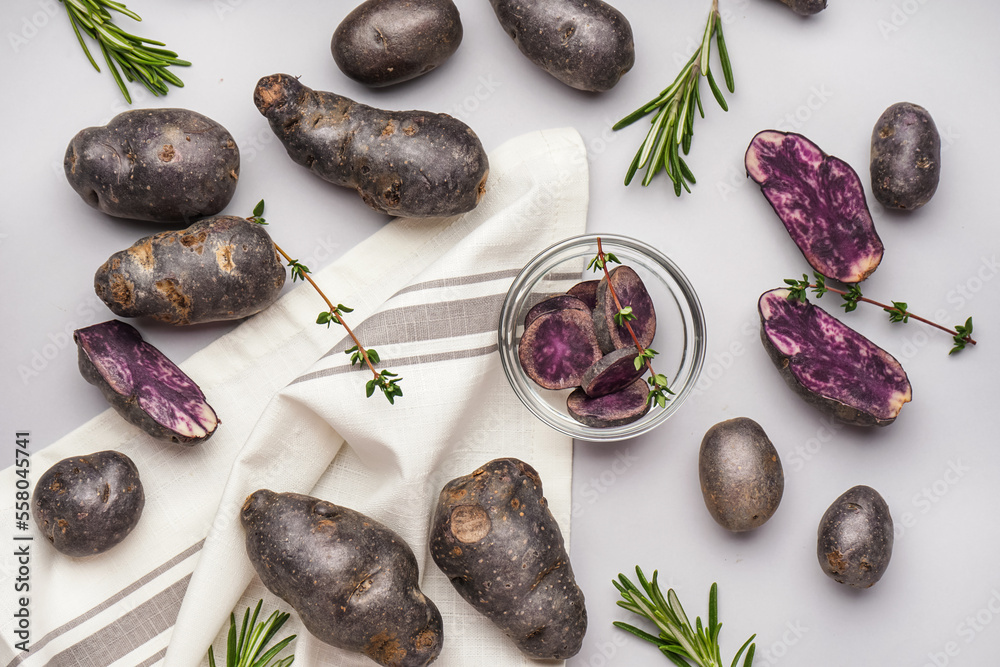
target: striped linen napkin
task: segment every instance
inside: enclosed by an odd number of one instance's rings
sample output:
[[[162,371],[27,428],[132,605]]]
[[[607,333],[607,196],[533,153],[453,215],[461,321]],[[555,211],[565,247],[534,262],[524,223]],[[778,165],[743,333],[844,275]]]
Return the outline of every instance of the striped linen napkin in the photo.
[[[536,420],[516,399],[504,376],[495,347],[500,304],[514,276],[533,255],[554,242],[584,232],[588,199],[585,146],[574,129],[533,132],[509,141],[490,154],[491,173],[486,194],[474,212],[455,218],[432,220],[397,219],[313,277],[351,307],[361,341],[379,350],[384,366],[402,375],[405,395],[392,406],[380,395],[364,398],[365,373],[350,369],[341,332],[313,324],[322,302],[305,284],[187,360],[181,367],[199,382],[224,423],[209,442],[190,448],[157,444],[109,410],[30,458],[33,479],[61,458],[108,449],[122,451],[137,464],[147,494],[144,514],[135,531],[112,551],[82,560],[56,553],[36,531],[30,543],[29,652],[19,651],[13,605],[18,563],[9,553],[0,562],[0,588],[5,610],[0,621],[0,667],[204,666],[209,643],[222,655],[230,612],[264,600],[265,609],[291,609],[263,588],[245,554],[238,510],[248,494],[259,488],[306,493],[361,511],[397,531],[412,548],[419,562],[422,590],[443,612],[445,643],[437,666],[530,665],[504,636],[460,598],[429,557],[428,538],[431,510],[444,483],[500,456],[515,456],[539,470],[550,506],[568,541],[572,443]],[[296,665],[374,665],[368,658],[335,649],[311,637],[294,614],[284,629],[299,636],[293,645]],[[15,470],[2,471],[3,488],[14,488]],[[2,515],[13,516],[12,494],[4,494]]]

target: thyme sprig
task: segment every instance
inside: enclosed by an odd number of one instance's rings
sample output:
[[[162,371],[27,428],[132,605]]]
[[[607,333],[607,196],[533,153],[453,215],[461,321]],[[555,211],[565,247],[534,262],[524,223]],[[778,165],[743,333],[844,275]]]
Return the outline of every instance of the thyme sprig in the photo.
[[[690,193],[689,183],[695,185],[696,179],[680,153],[688,155],[692,143],[695,109],[705,118],[700,93],[700,82],[703,75],[707,79],[713,95],[723,111],[728,111],[728,106],[710,68],[710,55],[713,37],[718,47],[719,57],[726,86],[730,93],[734,92],[734,78],[723,31],[717,0],[713,0],[701,43],[672,83],[655,98],[615,124],[612,129],[619,130],[656,110],[649,130],[626,173],[625,186],[630,184],[637,170],[647,169],[641,185],[647,186],[658,172],[664,171],[673,183],[675,194],[679,197],[683,189]]]
[[[712,584],[709,596],[709,614],[707,626],[703,625],[701,618],[697,617],[693,628],[674,590],[669,588],[665,597],[657,582],[657,571],[653,572],[652,580],[648,581],[637,565],[636,574],[642,590],[621,573],[613,583],[623,598],[617,602],[618,606],[646,618],[654,624],[660,634],[654,635],[624,622],[615,621],[613,625],[656,645],[669,660],[680,667],[690,667],[691,662],[700,667],[722,667],[721,649],[718,641],[721,625],[718,621],[718,587],[716,583]],[[748,667],[752,666],[755,649],[753,634],[740,648],[731,663],[731,667],[736,667],[745,650],[746,656],[742,666]]]
[[[371,397],[377,387],[391,404],[394,404],[395,398],[404,395],[398,383],[404,379],[388,370],[377,371],[373,365],[380,362],[379,354],[372,348],[365,348],[357,336],[344,319],[343,314],[353,312],[353,308],[348,307],[340,303],[334,304],[311,277],[311,270],[298,260],[293,258],[272,240],[275,250],[288,262],[293,282],[301,280],[311,285],[327,305],[327,310],[322,311],[317,315],[316,324],[329,326],[334,323],[341,325],[355,344],[344,352],[350,356],[351,368],[356,364],[360,367],[367,366],[373,376],[366,384],[366,396]],[[266,220],[262,217],[264,210],[264,203],[262,199],[255,207],[251,216],[246,220],[267,226]]]
[[[893,300],[890,305],[865,297],[857,284],[850,285],[846,291],[827,286],[825,277],[817,272],[813,272],[815,282],[811,282],[807,275],[803,273],[802,280],[790,279],[783,280],[789,290],[788,298],[805,303],[808,299],[808,291],[812,290],[818,298],[829,292],[840,295],[845,302],[840,305],[848,312],[854,311],[860,302],[868,303],[882,308],[888,315],[892,323],[908,323],[911,318],[936,328],[950,334],[953,339],[953,346],[948,354],[955,354],[965,349],[966,345],[976,345],[977,341],[972,338],[973,326],[972,317],[967,318],[964,324],[960,324],[951,329],[910,312],[907,302]]]
[[[60,0],[64,5],[75,34],[87,58],[97,71],[101,71],[83,38],[83,32],[96,41],[111,73],[127,102],[131,104],[132,100],[122,76],[129,82],[141,82],[154,96],[165,95],[169,91],[167,84],[183,87],[182,80],[166,68],[173,66],[191,66],[190,62],[178,58],[175,52],[161,47],[166,45],[162,42],[134,35],[123,30],[115,24],[110,9],[136,21],[142,21],[141,17],[121,3],[110,0]]]
[[[227,645],[225,667],[288,667],[294,663],[294,656],[288,656],[272,663],[277,655],[295,639],[296,635],[292,635],[283,639],[265,652],[265,648],[291,615],[286,612],[275,611],[264,621],[256,623],[263,600],[259,600],[251,618],[249,608],[244,612],[241,630],[237,636],[236,615],[231,613]],[[216,667],[216,662],[212,646],[208,650],[209,667]]]
[[[607,264],[612,263],[622,264],[620,260],[612,253],[604,253],[601,240],[599,236],[596,240],[597,246],[597,254],[588,264],[587,268],[595,271],[603,271],[606,278],[608,290],[615,304],[617,311],[614,318],[618,326],[624,326],[630,335],[638,351],[638,355],[634,361],[636,372],[645,365],[650,375],[647,381],[651,388],[647,395],[646,403],[657,405],[663,408],[670,399],[668,395],[674,395],[673,391],[669,389],[668,381],[665,375],[655,373],[652,366],[652,360],[658,353],[653,349],[642,346],[631,326],[630,321],[637,319],[630,306],[623,306],[613,286]]]

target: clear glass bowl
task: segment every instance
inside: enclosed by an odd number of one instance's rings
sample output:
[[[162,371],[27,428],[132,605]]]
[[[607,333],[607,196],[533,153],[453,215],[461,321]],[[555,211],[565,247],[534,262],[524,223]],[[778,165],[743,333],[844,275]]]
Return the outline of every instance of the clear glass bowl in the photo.
[[[662,423],[677,411],[694,388],[704,362],[706,347],[705,319],[701,305],[693,286],[675,263],[653,247],[632,238],[608,234],[592,234],[569,238],[546,249],[530,261],[514,280],[502,305],[498,330],[499,348],[503,369],[516,395],[532,413],[555,430],[578,439],[592,441],[618,441],[646,433]],[[524,373],[518,358],[518,346],[523,330],[524,317],[531,307],[548,296],[563,293],[578,281],[599,279],[604,273],[588,271],[586,266],[596,254],[599,236],[605,253],[611,253],[638,273],[652,299],[657,317],[657,330],[651,348],[659,351],[652,364],[656,372],[667,376],[671,390],[675,392],[665,408],[655,406],[642,418],[626,425],[604,428],[587,426],[571,417],[566,409],[566,399],[573,389],[551,390],[542,388]]]

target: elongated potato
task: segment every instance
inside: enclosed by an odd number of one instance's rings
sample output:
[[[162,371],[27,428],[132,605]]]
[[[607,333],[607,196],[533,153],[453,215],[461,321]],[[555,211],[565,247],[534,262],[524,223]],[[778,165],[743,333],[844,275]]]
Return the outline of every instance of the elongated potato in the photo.
[[[391,215],[413,217],[431,217],[457,215],[473,209],[483,194],[488,173],[488,158],[476,134],[462,122],[447,115],[421,111],[387,111],[367,106],[333,93],[312,90],[287,74],[276,74],[260,79],[253,100],[293,160],[329,182],[354,189],[371,208]]]
[[[116,315],[124,317],[148,317],[177,325],[184,325],[243,318],[263,310],[277,298],[285,280],[285,270],[264,227],[243,218],[231,216],[217,216],[197,222],[185,230],[164,232],[141,239],[130,247],[114,254],[97,270],[94,283],[96,293]]]
[[[381,665],[396,667],[421,667],[435,660],[442,648],[442,617],[434,604],[418,588],[418,567],[413,552],[395,532],[364,514],[307,495],[259,490],[247,497],[241,512],[248,557],[266,587],[296,609],[308,631],[322,641],[339,648],[364,654]]]

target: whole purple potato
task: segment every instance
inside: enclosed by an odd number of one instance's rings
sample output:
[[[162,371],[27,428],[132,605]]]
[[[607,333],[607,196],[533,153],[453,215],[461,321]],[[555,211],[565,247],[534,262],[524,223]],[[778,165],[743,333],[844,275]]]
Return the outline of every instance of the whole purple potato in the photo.
[[[632,30],[627,18],[618,10],[601,0],[489,0],[501,25],[528,59],[568,86],[584,91],[601,92],[611,89],[633,65],[635,58]]]
[[[827,0],[782,0],[780,1],[799,15],[806,16],[816,14],[823,10],[827,7]]]
[[[386,86],[415,78],[432,70],[445,62],[458,48],[464,35],[458,9],[451,0],[367,0],[355,8],[338,26],[333,35],[331,49],[336,64],[347,76],[363,84],[374,87]]]
[[[241,510],[241,523],[246,533],[246,553],[265,586],[295,609],[308,630],[321,641],[339,648],[363,654],[382,665],[393,667],[421,667],[435,660],[442,648],[442,617],[433,603],[422,594],[418,586],[418,567],[413,552],[395,532],[359,512],[306,495],[258,490],[247,498]]]
[[[879,118],[872,132],[870,169],[873,194],[878,201],[888,208],[904,210],[913,210],[926,204],[936,192],[940,177],[941,139],[933,119],[925,108],[915,104],[904,102],[889,106]]]
[[[130,247],[114,254],[97,270],[94,281],[96,293],[116,315],[124,317],[148,317],[177,325],[185,325],[243,318],[263,310],[277,298],[285,280],[285,270],[264,227],[240,217],[216,216],[199,221],[184,230],[163,232],[139,240]]]
[[[818,530],[817,556],[822,570],[837,582],[856,588],[869,588],[880,580],[887,568],[892,554],[894,535],[893,523],[888,506],[880,494],[869,486],[854,486],[836,499],[823,515]]]
[[[577,585],[559,527],[548,508],[539,476],[531,466],[516,458],[493,460],[469,475],[451,480],[441,491],[433,519],[430,541],[431,556],[463,598],[500,628],[526,656],[536,659],[566,659],[579,652],[588,625],[583,593]]]
[[[219,423],[218,417],[195,382],[156,348],[143,340],[139,332],[128,323],[113,320],[76,330],[73,337],[77,345],[80,372],[89,383],[98,387],[108,402],[125,420],[158,439],[194,446],[212,437]]]
[[[44,536],[58,551],[69,556],[82,557],[105,552],[124,540],[139,522],[144,505],[144,492],[135,464],[124,454],[114,451],[102,451],[90,455],[71,457],[58,462],[51,467],[38,479],[32,497],[32,513],[34,521]]]
[[[354,189],[372,209],[395,216],[428,217],[456,215],[474,209],[484,192],[489,169],[487,156],[477,136],[467,125],[449,115],[420,111],[386,111],[367,106],[333,93],[312,90],[290,75],[276,74],[259,79],[254,95],[254,102],[294,161],[333,184]]]
[[[752,419],[741,417],[720,422],[709,429],[702,440],[699,457],[699,475],[703,496],[709,512],[718,524],[732,532],[742,532],[754,529],[765,523],[775,512],[783,495],[784,481],[782,466],[777,452],[761,426]]]
[[[240,171],[239,150],[231,134],[219,123],[193,110],[175,109],[138,109],[126,111],[114,117],[106,126],[88,128],[79,132],[68,145],[64,160],[64,170],[71,186],[91,206],[116,217],[167,223],[186,222],[220,212],[230,201],[235,191]]]

